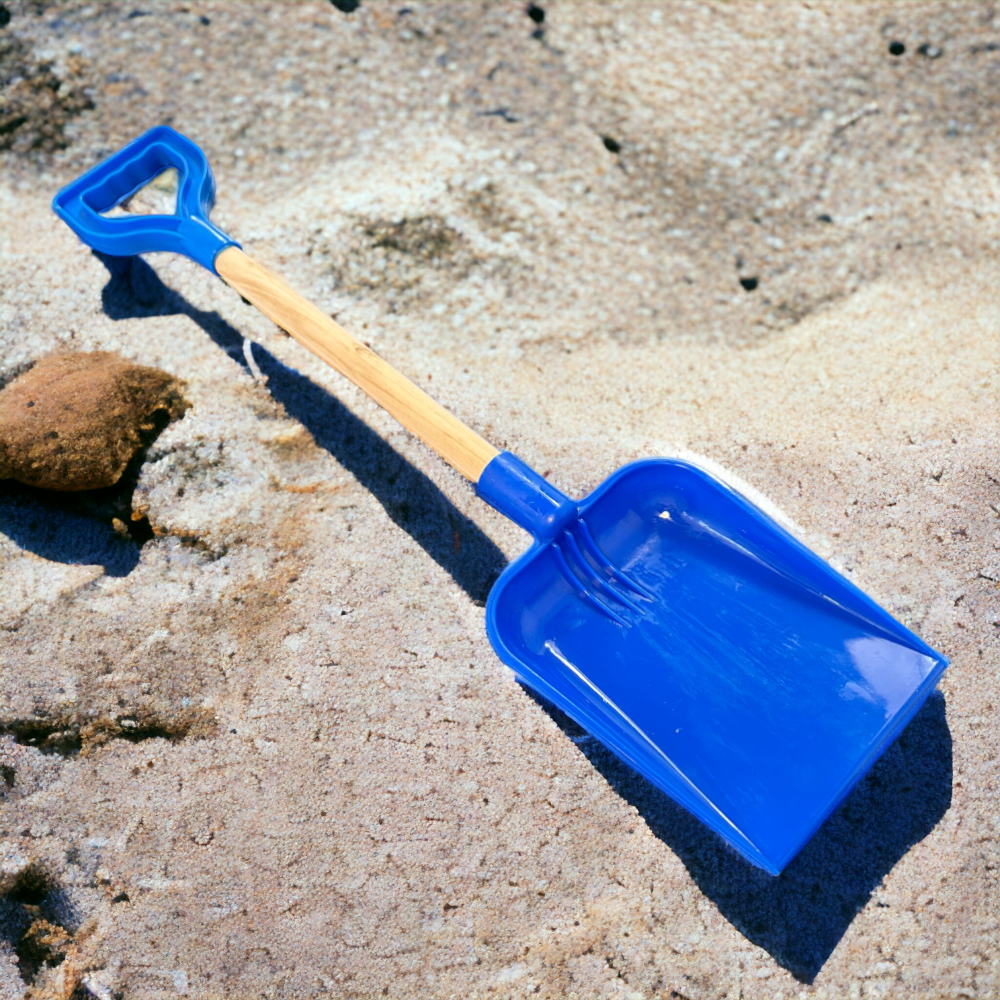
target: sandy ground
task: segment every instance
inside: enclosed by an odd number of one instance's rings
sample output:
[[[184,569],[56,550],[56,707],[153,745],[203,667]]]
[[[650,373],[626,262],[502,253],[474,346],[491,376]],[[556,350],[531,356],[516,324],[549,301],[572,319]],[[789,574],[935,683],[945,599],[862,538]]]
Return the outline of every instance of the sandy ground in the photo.
[[[991,3],[546,3],[539,23],[518,3],[374,3],[347,15],[328,3],[5,3],[11,17],[0,38],[0,373],[6,379],[53,350],[112,350],[185,379],[191,409],[150,448],[132,495],[72,501],[0,484],[0,777],[0,995],[101,998],[262,997],[997,998],[1000,994],[999,678],[1000,470],[998,466],[1000,13]],[[426,449],[206,271],[183,259],[103,260],[86,251],[48,209],[57,188],[143,129],[166,121],[206,149],[219,182],[215,221],[493,442],[516,451],[570,494],[582,495],[630,458],[695,453],[773,504],[817,550],[953,661],[938,694],[780,879],[755,871],[558,713],[535,701],[492,654],[482,623],[490,583],[526,540]],[[107,511],[123,502],[147,516],[153,536],[140,545],[109,530]],[[244,338],[267,382],[247,369]]]

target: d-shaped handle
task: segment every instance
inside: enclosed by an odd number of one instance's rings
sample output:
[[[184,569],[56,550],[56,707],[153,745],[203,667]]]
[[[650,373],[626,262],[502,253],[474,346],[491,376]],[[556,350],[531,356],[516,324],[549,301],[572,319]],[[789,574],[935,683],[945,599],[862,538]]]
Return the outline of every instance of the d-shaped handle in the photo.
[[[53,209],[87,245],[112,256],[130,256],[148,252],[165,251],[183,253],[216,274],[215,259],[221,250],[238,243],[209,222],[208,216],[214,202],[215,184],[207,159],[197,145],[167,126],[160,126],[150,130],[61,190],[53,201]],[[101,214],[126,200],[169,166],[179,171],[176,214],[106,218]]]

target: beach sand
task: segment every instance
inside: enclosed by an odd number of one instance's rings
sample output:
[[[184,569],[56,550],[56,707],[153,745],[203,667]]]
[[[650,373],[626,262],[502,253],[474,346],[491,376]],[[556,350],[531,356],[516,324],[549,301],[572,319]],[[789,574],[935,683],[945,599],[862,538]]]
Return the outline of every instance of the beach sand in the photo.
[[[0,378],[58,350],[110,350],[183,379],[191,408],[151,445],[130,502],[153,536],[140,546],[109,529],[99,512],[5,483],[0,489],[0,891],[0,994],[76,998],[354,997],[993,998],[1000,996],[1000,655],[1000,486],[997,360],[1000,356],[1000,14],[991,3],[768,3],[378,3],[345,13],[328,3],[7,3],[0,39]],[[493,579],[528,540],[392,419],[197,264],[164,254],[130,262],[91,255],[49,209],[55,190],[131,138],[167,122],[206,149],[219,187],[213,221],[496,445],[513,450],[568,493],[581,497],[624,462],[653,455],[693,455],[738,484],[953,663],[926,708],[780,879],[753,869],[570,722],[520,688],[486,641],[483,605]]]

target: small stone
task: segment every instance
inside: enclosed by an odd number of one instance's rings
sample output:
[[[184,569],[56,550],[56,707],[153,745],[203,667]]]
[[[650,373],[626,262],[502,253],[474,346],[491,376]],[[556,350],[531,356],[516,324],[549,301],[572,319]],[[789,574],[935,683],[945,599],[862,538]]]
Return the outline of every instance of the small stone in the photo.
[[[0,392],[0,479],[12,478],[31,486],[63,491],[91,490],[116,484],[135,453],[150,442],[165,423],[182,415],[188,406],[181,393],[182,383],[166,372],[132,363],[112,352],[53,355],[43,359]]]

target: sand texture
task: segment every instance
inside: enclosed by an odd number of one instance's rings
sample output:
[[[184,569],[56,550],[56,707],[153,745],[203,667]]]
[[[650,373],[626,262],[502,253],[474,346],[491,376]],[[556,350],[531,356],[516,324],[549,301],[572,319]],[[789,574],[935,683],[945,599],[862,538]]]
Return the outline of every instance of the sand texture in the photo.
[[[4,3],[11,19],[0,31],[0,385],[56,352],[109,351],[182,380],[189,410],[164,428],[122,486],[75,495],[0,482],[0,997],[65,998],[598,998],[1000,998],[1000,481],[997,365],[1000,357],[1000,8],[990,3],[545,3],[542,23],[520,3],[370,2],[347,14],[328,3]],[[512,449],[570,494],[581,497],[627,460],[658,455],[696,454],[788,518],[805,540],[953,662],[909,729],[778,880],[756,871],[561,715],[536,702],[493,654],[483,628],[486,593],[527,537],[477,500],[465,482],[354,389],[206,271],[182,257],[108,258],[89,253],[49,209],[55,190],[128,140],[168,122],[206,149],[219,187],[214,221],[496,445]]]

